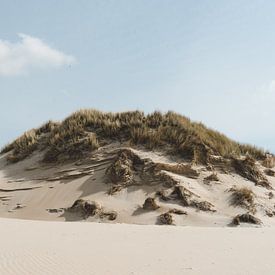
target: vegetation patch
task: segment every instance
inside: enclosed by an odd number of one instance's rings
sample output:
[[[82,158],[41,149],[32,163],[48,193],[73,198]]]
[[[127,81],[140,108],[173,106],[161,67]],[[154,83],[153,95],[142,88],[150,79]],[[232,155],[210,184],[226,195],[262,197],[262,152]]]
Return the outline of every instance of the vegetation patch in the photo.
[[[167,187],[168,188],[173,187],[179,184],[179,181],[166,173],[165,171],[161,171],[159,172],[153,174],[153,175],[157,181],[161,182],[163,186]]]
[[[157,166],[153,162],[146,159],[142,159],[130,149],[123,149],[118,152],[117,156],[114,161],[111,165],[106,172],[107,179],[106,183],[111,182],[112,185],[108,192],[108,194],[112,195],[124,189],[134,185],[138,186],[146,183],[146,185],[156,185],[160,184],[167,188],[172,187],[180,183],[165,171],[154,168]]]
[[[106,218],[110,221],[113,221],[117,219],[118,213],[115,211],[101,211],[99,215],[100,218],[102,219]]]
[[[182,206],[188,207],[192,207],[202,211],[206,211],[215,212],[214,205],[209,202],[205,201],[201,201],[199,196],[189,190],[183,186],[175,186],[172,192],[168,195],[163,191],[159,191],[155,194],[158,196],[164,201],[174,200],[175,201],[179,201]]]
[[[113,185],[109,191],[109,194],[113,194],[134,183],[134,173],[135,165],[142,163],[142,161],[130,150],[123,150],[119,152],[117,157],[112,165],[107,169],[106,173],[108,177],[111,181]]]
[[[207,183],[214,182],[219,182],[219,179],[216,173],[213,173],[208,176],[204,178],[204,183],[209,184]]]
[[[174,222],[173,217],[168,211],[167,213],[161,214],[158,218],[158,223],[164,225],[172,225]]]
[[[274,155],[268,154],[267,153],[265,157],[262,161],[262,165],[267,168],[273,168],[275,165],[275,159]]]
[[[252,215],[248,213],[240,215],[238,215],[233,219],[232,224],[236,226],[239,225],[241,224],[239,223],[248,223],[258,225],[262,224],[261,220]]]
[[[212,212],[216,212],[215,208],[214,210],[214,205],[207,201],[204,201],[192,200],[189,205],[190,206],[199,210],[204,211]]]
[[[3,148],[1,152],[6,153],[11,152],[8,156],[8,161],[15,162],[22,160],[30,155],[33,151],[44,148],[47,151],[45,155],[44,161],[49,162],[82,158],[87,154],[96,149],[102,144],[110,143],[115,140],[129,142],[138,145],[142,145],[150,149],[158,148],[171,150],[183,158],[197,163],[206,164],[209,160],[211,154],[227,157],[239,156],[247,153],[257,159],[265,159],[265,151],[248,145],[242,145],[233,141],[222,134],[206,127],[202,123],[192,122],[187,118],[181,115],[171,112],[164,113],[156,112],[146,115],[142,112],[137,111],[120,113],[106,113],[90,109],[77,111],[60,123],[49,122],[37,129],[32,130]]]
[[[7,160],[12,163],[14,163],[24,159],[32,153],[37,149],[39,137],[34,130],[25,133],[11,144],[6,147],[10,149],[11,149],[12,153],[7,156]],[[8,150],[4,148],[4,152]]]
[[[94,216],[101,211],[101,206],[97,203],[92,201],[88,201],[81,199],[77,199],[72,206],[66,209],[68,212],[73,213],[80,215],[83,219],[86,219],[91,216]]]
[[[154,198],[147,198],[144,203],[143,205],[143,209],[146,210],[153,211],[158,209],[159,208],[160,208],[157,204]]]
[[[233,158],[232,161],[232,165],[235,169],[236,172],[243,177],[254,182],[254,183],[258,183],[260,181],[267,181],[266,177],[265,177],[257,167],[255,161],[255,159],[251,157],[247,157],[244,159],[239,159]]]
[[[243,207],[249,209],[253,209],[254,207],[254,201],[255,195],[252,191],[251,189],[244,187],[242,188],[232,188],[228,191],[232,192],[231,197],[231,205],[236,206]]]
[[[66,209],[65,210],[70,213],[73,213],[83,218],[84,219],[98,215],[99,218],[104,219],[102,218],[107,218],[111,221],[116,220],[116,219],[118,215],[116,211],[105,211],[101,206],[101,205],[96,202],[87,200],[79,199],[77,200],[76,200],[72,206]]]
[[[43,161],[46,162],[55,162],[60,161],[75,160],[84,158],[91,152],[99,148],[99,144],[95,133],[91,132],[85,132],[81,127],[75,126],[70,125],[61,130],[62,129],[56,129],[52,132],[47,141],[46,150]]]

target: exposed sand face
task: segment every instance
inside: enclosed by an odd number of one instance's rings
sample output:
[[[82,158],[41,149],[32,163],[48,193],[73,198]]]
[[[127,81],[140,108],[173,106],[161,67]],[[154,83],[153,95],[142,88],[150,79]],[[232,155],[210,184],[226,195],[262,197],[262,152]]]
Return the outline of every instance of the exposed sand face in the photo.
[[[144,178],[142,183],[127,187],[112,195],[108,195],[111,185],[107,170],[114,164],[117,154],[117,145],[102,148],[88,160],[64,165],[49,166],[40,163],[41,155],[37,154],[17,164],[7,165],[4,154],[0,156],[0,225],[0,274],[10,275],[23,274],[48,275],[103,274],[229,274],[275,274],[275,262],[274,258],[275,240],[274,217],[268,217],[267,212],[272,214],[274,210],[275,198],[270,195],[273,190],[269,190],[234,173],[224,173],[216,170],[218,181],[204,181],[212,172],[201,166],[192,166],[199,176],[182,175],[169,171],[161,171],[180,187],[185,188],[199,201],[207,201],[215,211],[203,211],[191,206],[185,206],[177,200],[163,201],[156,195],[156,191],[174,189],[165,187],[158,178]],[[262,227],[243,223],[239,228],[226,227],[236,215],[249,211],[243,207],[233,207],[230,202],[231,194],[228,190],[235,187],[249,187],[255,193],[255,216],[263,221]],[[86,218],[64,211],[79,198],[98,202],[107,211],[115,211],[119,214],[115,221],[97,216]],[[178,159],[169,157],[157,152],[145,152],[141,150],[132,150],[138,157],[152,164],[171,165],[177,164]],[[156,226],[159,216],[174,208],[186,212],[186,215],[171,214],[176,226]],[[142,206],[147,197],[154,198],[159,207],[152,211],[143,211]],[[275,177],[267,176],[270,186],[275,188]],[[19,219],[38,220],[33,222]],[[258,164],[259,170],[265,169]]]
[[[112,225],[93,223],[66,223],[35,221],[26,221],[0,218],[0,237],[1,246],[0,255],[0,274],[11,275],[37,275],[114,274],[126,275],[133,274],[217,274],[232,274],[236,275],[251,274],[275,274],[274,252],[275,242],[274,236],[275,232],[274,228],[215,228],[160,226]]]
[[[95,216],[87,219],[65,212],[64,209],[69,207],[79,198],[98,202],[107,211],[116,211],[118,215],[116,220],[111,222],[138,224],[156,224],[160,215],[174,208],[187,212],[187,215],[180,215],[172,214],[175,225],[210,226],[227,226],[235,215],[246,213],[247,209],[230,205],[230,199],[231,193],[227,191],[234,186],[250,188],[255,194],[256,216],[261,219],[265,226],[274,225],[273,218],[266,215],[274,212],[275,198],[269,196],[272,191],[260,186],[234,173],[227,174],[217,171],[219,182],[205,182],[205,178],[213,173],[202,166],[195,166],[191,168],[198,172],[198,178],[194,178],[167,171],[164,173],[194,194],[197,201],[205,201],[211,204],[216,212],[199,210],[194,207],[185,207],[177,201],[163,201],[156,196],[156,191],[163,190],[163,185],[160,181],[150,182],[144,179],[142,184],[130,186],[112,195],[108,195],[111,184],[106,172],[113,163],[117,155],[118,144],[111,146],[102,147],[89,160],[63,165],[52,166],[40,164],[41,155],[37,154],[17,164],[7,165],[4,154],[0,156],[0,217],[60,221],[83,221],[110,222],[108,219]],[[149,152],[131,149],[134,153],[142,159],[152,163],[169,164],[176,164],[178,160],[157,152]],[[143,211],[142,206],[147,197],[155,197],[156,202],[160,207],[154,211]],[[275,188],[275,177],[267,176],[271,186]],[[265,168],[258,166],[261,170]],[[240,226],[248,226],[244,224]]]

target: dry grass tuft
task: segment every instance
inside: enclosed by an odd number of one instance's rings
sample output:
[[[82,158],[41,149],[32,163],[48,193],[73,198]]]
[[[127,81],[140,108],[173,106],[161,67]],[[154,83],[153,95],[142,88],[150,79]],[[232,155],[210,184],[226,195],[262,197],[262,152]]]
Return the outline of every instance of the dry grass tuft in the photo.
[[[107,177],[112,183],[113,184],[108,192],[109,195],[112,195],[120,191],[125,188],[135,184],[135,178],[134,178],[136,171],[135,171],[138,166],[144,164],[142,160],[135,154],[130,150],[124,149],[120,151],[119,151],[117,156],[111,166],[107,169],[106,173]]]
[[[116,184],[131,185],[131,184],[133,180],[133,161],[129,154],[128,155],[126,151],[122,151],[118,156],[112,165],[108,168],[107,172],[106,172],[110,179],[111,179],[112,183]]]
[[[45,156],[45,161],[54,161],[80,158],[84,155],[99,147],[101,143],[109,143],[114,140],[123,141],[129,141],[133,144],[140,144],[150,149],[159,148],[169,148],[184,159],[188,159],[196,163],[207,164],[210,154],[214,154],[226,157],[238,156],[246,153],[258,159],[264,159],[266,153],[262,150],[248,145],[242,145],[231,140],[222,134],[206,127],[202,123],[192,122],[187,118],[173,112],[162,113],[156,112],[146,115],[142,112],[138,111],[118,113],[106,113],[91,109],[75,112],[61,123],[48,122],[38,129],[31,130],[15,141],[2,149],[2,153],[12,152],[8,158],[12,163],[23,159],[29,156],[32,152],[38,148],[44,148],[48,151]]]
[[[239,189],[235,188],[230,189],[229,191],[232,192],[231,197],[231,205],[236,206],[243,207],[248,209],[252,209],[254,206],[254,199],[255,195],[252,191],[252,190],[245,187]]]
[[[209,183],[215,181],[213,182],[218,182],[219,180],[219,179],[216,173],[213,173],[208,176],[204,178],[204,183],[208,184]]]
[[[201,201],[197,199],[201,198],[199,196],[183,186],[175,186],[170,194],[171,195],[166,195],[164,191],[159,191],[155,194],[162,200],[165,201],[174,200],[179,201],[182,206],[187,207],[192,207],[202,211],[205,211],[216,212],[215,208],[214,210],[214,205],[209,202],[205,201]]]
[[[66,210],[66,211],[80,215],[83,219],[86,219],[91,216],[94,216],[101,211],[101,207],[97,202],[89,201],[81,199],[79,199],[75,201],[72,206],[67,209]]]
[[[80,216],[81,218],[86,219],[93,216],[98,215],[98,217],[102,219],[106,218],[111,221],[117,220],[116,219],[118,215],[116,211],[105,211],[102,207],[101,205],[94,201],[85,200],[81,199],[79,199],[74,202],[72,206],[64,210],[68,211],[67,212],[75,214]]]
[[[39,136],[37,135],[35,130],[31,130],[28,132],[24,133],[21,137],[17,139],[11,144],[7,146],[6,150],[3,151],[12,150],[12,153],[8,155],[7,160],[12,163],[18,162],[18,161],[22,160],[28,156],[34,151],[37,149],[38,142]]]
[[[262,162],[262,165],[267,168],[273,168],[275,165],[275,158],[274,156],[270,154],[266,154],[266,155]]]
[[[161,214],[158,218],[158,223],[164,225],[173,225],[174,222],[173,217],[168,211],[167,213]]]
[[[157,204],[154,198],[147,198],[144,203],[143,205],[143,209],[146,210],[152,211],[157,209],[160,208]]]
[[[115,211],[101,211],[103,212],[99,213],[99,217],[102,219],[104,218],[108,218],[108,220],[113,221],[117,219],[118,213]]]
[[[257,167],[255,161],[256,160],[251,157],[247,157],[244,159],[239,159],[233,158],[232,161],[232,165],[235,169],[236,172],[243,177],[247,178],[247,179],[252,181],[257,184],[258,182],[263,181],[267,181],[267,179],[265,177]]]
[[[235,216],[232,222],[233,223],[231,224],[236,226],[241,224],[239,223],[247,223],[259,225],[262,224],[261,220],[248,213],[244,214]]]
[[[91,133],[89,134],[77,134],[70,136],[65,137],[64,135],[55,134],[49,141],[49,148],[46,152],[43,160],[46,162],[51,162],[71,160],[75,160],[80,159],[88,155],[88,153],[93,151],[99,148],[99,144],[95,134]]]

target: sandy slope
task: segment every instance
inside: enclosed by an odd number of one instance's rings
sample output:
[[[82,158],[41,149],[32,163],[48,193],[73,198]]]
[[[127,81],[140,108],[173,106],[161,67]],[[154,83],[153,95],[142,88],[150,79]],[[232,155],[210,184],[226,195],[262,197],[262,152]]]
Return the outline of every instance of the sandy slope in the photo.
[[[204,178],[213,173],[200,166],[193,166],[199,173],[199,177],[195,179],[165,171],[171,177],[178,181],[179,185],[183,186],[196,194],[200,200],[206,201],[211,203],[216,212],[199,211],[191,207],[184,207],[179,203],[171,201],[166,202],[156,199],[160,207],[155,211],[142,211],[141,207],[146,198],[155,196],[156,191],[163,189],[163,184],[159,182],[150,184],[146,181],[140,186],[131,186],[111,196],[107,194],[110,187],[106,174],[106,170],[113,163],[115,154],[117,150],[117,143],[112,146],[102,148],[87,161],[79,165],[75,163],[51,166],[40,163],[41,155],[37,154],[19,163],[7,165],[4,154],[0,156],[0,217],[11,218],[61,221],[71,221],[80,220],[80,218],[68,215],[60,210],[71,206],[77,199],[81,198],[98,202],[107,210],[113,210],[117,212],[118,216],[115,222],[137,224],[156,224],[159,215],[174,208],[186,211],[188,215],[180,216],[174,215],[175,225],[207,226],[225,226],[229,224],[234,216],[238,214],[246,213],[247,209],[230,206],[230,194],[228,190],[234,186],[251,188],[256,196],[255,201],[257,208],[256,216],[260,218],[265,225],[274,225],[274,218],[267,216],[266,211],[274,212],[275,196],[269,199],[269,193],[273,190],[268,190],[236,174],[228,174],[217,172],[220,181],[204,184]],[[133,150],[140,158],[149,160],[155,163],[176,163],[177,159],[172,159],[157,152],[145,152],[141,150]],[[106,219],[100,220],[96,217],[90,217],[88,221],[110,222]],[[275,177],[268,177],[271,186],[275,189]]]
[[[1,218],[0,223],[0,274],[11,275],[33,275],[47,274],[51,275],[120,274],[223,274],[250,274],[275,274],[275,241],[274,236],[275,232],[274,228],[226,228],[151,226],[143,226],[119,224],[114,225],[94,223],[68,223],[37,221],[27,221]]]
[[[271,190],[258,186],[236,174],[217,173],[220,180],[216,183],[205,184],[204,178],[211,173],[205,167],[195,166],[200,176],[196,179],[165,171],[182,186],[197,194],[200,199],[210,202],[215,208],[216,212],[208,212],[184,206],[176,202],[166,202],[156,199],[161,208],[154,211],[139,211],[146,197],[152,196],[163,187],[163,183],[157,182],[150,185],[146,180],[143,185],[131,186],[112,196],[106,194],[111,185],[106,178],[106,170],[114,162],[112,156],[114,148],[102,148],[87,163],[50,166],[39,163],[41,156],[37,154],[17,164],[7,165],[4,154],[0,156],[0,248],[0,274],[10,275],[23,274],[75,275],[96,274],[218,274],[275,274],[275,228],[274,217],[267,216],[266,210],[274,211],[275,197],[268,197]],[[230,194],[227,190],[234,186],[251,188],[255,194],[255,201],[257,209],[256,216],[263,221],[263,227],[256,227],[244,224],[237,228],[227,227],[235,215],[247,212],[247,209],[230,205]],[[114,210],[118,212],[117,224],[106,224],[111,222],[94,216],[86,220],[95,222],[69,222],[83,220],[79,217],[73,217],[57,210],[71,206],[75,200],[80,198],[97,201],[108,210]],[[174,217],[176,226],[155,226],[158,216],[172,208],[176,208],[186,211],[187,215]],[[158,163],[176,163],[176,159],[168,158],[160,153],[135,150],[139,157]],[[275,177],[268,177],[271,187],[275,189]],[[32,219],[41,221],[30,221],[17,219]],[[58,221],[70,221],[65,223]]]

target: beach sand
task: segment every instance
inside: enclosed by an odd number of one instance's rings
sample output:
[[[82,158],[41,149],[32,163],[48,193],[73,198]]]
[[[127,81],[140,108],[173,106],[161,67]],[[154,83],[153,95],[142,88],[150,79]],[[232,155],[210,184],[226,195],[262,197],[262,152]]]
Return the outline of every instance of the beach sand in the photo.
[[[68,222],[27,221],[0,218],[0,241],[1,245],[0,254],[0,274],[11,275],[21,274],[52,275],[118,274],[122,275],[135,274],[232,274],[238,275],[249,274],[275,274],[275,228],[223,228],[138,225]]]

